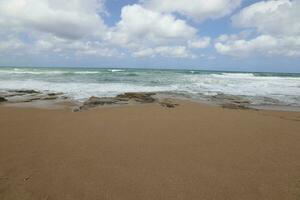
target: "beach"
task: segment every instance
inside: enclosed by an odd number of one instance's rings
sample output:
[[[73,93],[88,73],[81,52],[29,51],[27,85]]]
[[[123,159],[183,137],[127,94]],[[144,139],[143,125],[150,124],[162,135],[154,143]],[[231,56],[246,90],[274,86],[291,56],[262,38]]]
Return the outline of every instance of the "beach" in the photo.
[[[300,200],[300,0],[184,0],[132,0],[128,1],[106,0],[0,0],[0,200]]]
[[[230,109],[188,101],[177,100],[178,106],[171,108],[164,107],[156,103],[118,106],[99,107],[78,112],[73,112],[69,105],[53,109],[8,106],[0,105],[0,199],[6,200],[17,199],[27,200],[44,199],[50,200],[55,199],[74,200],[78,199],[143,200],[149,199],[158,200],[192,199],[237,200],[295,200],[300,198],[300,112],[271,111],[248,109]]]

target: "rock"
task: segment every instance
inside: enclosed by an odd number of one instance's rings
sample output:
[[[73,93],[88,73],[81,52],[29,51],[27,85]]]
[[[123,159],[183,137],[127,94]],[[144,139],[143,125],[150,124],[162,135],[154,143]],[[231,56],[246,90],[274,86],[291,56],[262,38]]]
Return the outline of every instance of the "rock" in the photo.
[[[12,92],[22,93],[27,94],[40,94],[40,92],[33,90],[12,90]]]
[[[225,103],[227,104],[222,104],[222,108],[233,109],[250,109],[244,105],[231,103]]]
[[[211,97],[213,101],[214,100],[224,101],[236,103],[250,104],[251,102],[240,96],[232,95],[221,94],[217,94],[217,95]]]
[[[0,104],[2,102],[6,102],[8,100],[3,97],[0,97]]]
[[[122,105],[131,103],[131,101],[132,101],[140,103],[151,103],[156,101],[157,100],[151,96],[156,94],[154,93],[125,93],[123,94],[118,95],[115,97],[101,97],[103,98],[91,96],[93,97],[91,97],[86,101],[78,108],[73,109],[74,112],[77,112],[81,110],[84,110],[98,106],[111,105]]]
[[[262,101],[262,105],[263,103],[266,104],[273,104],[278,105],[282,103],[282,102],[279,101],[279,100],[268,97],[261,97],[260,100]]]
[[[104,97],[102,98],[91,96],[88,100],[84,102],[82,106],[79,107],[79,110],[86,109],[98,106],[99,105],[103,106],[104,105],[110,105],[115,104],[120,100],[118,100],[115,98]]]
[[[46,95],[51,96],[56,96],[63,95],[63,93],[59,93],[61,92],[57,93],[49,93]]]
[[[141,103],[151,103],[155,102],[155,98],[151,97],[156,94],[154,93],[141,93],[143,92],[139,93],[131,92],[130,93],[126,93],[122,94],[116,96],[116,99],[118,99],[122,101],[127,100],[131,100],[131,99]]]
[[[59,98],[56,96],[47,96],[49,97],[45,97],[40,100],[55,100]]]
[[[20,95],[15,95],[11,97],[8,98],[9,102],[12,103],[26,103],[36,101],[53,100],[55,100],[59,98],[58,96],[48,96],[47,94],[33,93],[32,94]]]
[[[80,110],[80,108],[76,107],[75,108],[74,107],[72,111],[75,112],[79,112]]]
[[[160,105],[164,107],[170,108],[174,108],[179,105],[175,103],[174,104],[171,100],[167,99],[162,100],[164,101],[159,102]]]
[[[123,94],[118,95],[115,97],[103,97],[103,98],[91,96],[88,100],[83,103],[83,105],[78,108],[72,110],[75,112],[82,110],[84,110],[98,106],[111,105],[120,105],[129,104],[131,100],[139,103],[151,103],[156,101],[156,99],[155,99],[151,96],[156,94],[154,93],[125,93]]]
[[[29,98],[24,100],[24,102],[30,102],[40,100],[42,100],[41,97],[32,97],[34,98]]]
[[[106,97],[101,98],[92,96],[93,97],[90,97],[85,103],[84,101],[84,105],[97,105],[112,104],[116,103],[118,100],[114,98],[110,98]]]
[[[219,94],[212,97],[211,98],[211,99],[219,104],[224,108],[233,109],[249,109],[249,107],[248,107],[251,103],[252,102],[248,100],[241,96],[232,95],[220,94]]]

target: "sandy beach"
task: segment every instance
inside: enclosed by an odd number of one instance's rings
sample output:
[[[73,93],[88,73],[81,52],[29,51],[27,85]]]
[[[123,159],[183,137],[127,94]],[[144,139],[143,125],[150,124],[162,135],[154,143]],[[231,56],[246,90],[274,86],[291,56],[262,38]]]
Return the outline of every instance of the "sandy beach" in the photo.
[[[104,0],[0,0],[0,200],[300,200],[300,0]]]
[[[52,110],[32,108],[20,108],[0,106],[0,200],[20,199],[25,200],[59,199],[70,200],[80,199],[139,200],[195,199],[216,200],[296,200],[300,198],[300,112],[265,111],[230,109],[181,101],[179,106],[169,109],[155,104],[98,108],[80,112],[72,112],[69,108]]]

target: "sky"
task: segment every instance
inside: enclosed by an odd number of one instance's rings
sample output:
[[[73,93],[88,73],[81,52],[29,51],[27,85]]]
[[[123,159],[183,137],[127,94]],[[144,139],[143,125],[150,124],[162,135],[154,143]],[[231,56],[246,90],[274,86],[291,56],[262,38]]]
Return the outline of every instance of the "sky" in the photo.
[[[249,0],[91,0],[0,0],[0,66],[69,67],[107,67],[160,68],[243,71],[300,72],[300,0],[271,0],[267,1]]]

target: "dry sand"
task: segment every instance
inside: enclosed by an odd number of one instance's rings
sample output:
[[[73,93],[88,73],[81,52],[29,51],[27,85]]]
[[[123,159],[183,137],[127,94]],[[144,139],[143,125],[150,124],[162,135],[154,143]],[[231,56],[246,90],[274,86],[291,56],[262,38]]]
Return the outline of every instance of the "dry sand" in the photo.
[[[233,110],[187,102],[180,102],[180,106],[173,109],[167,109],[155,104],[95,109],[83,112],[74,113],[69,110],[50,110],[31,108],[0,107],[0,200],[7,200],[99,200],[203,200],[300,200],[300,112]]]

